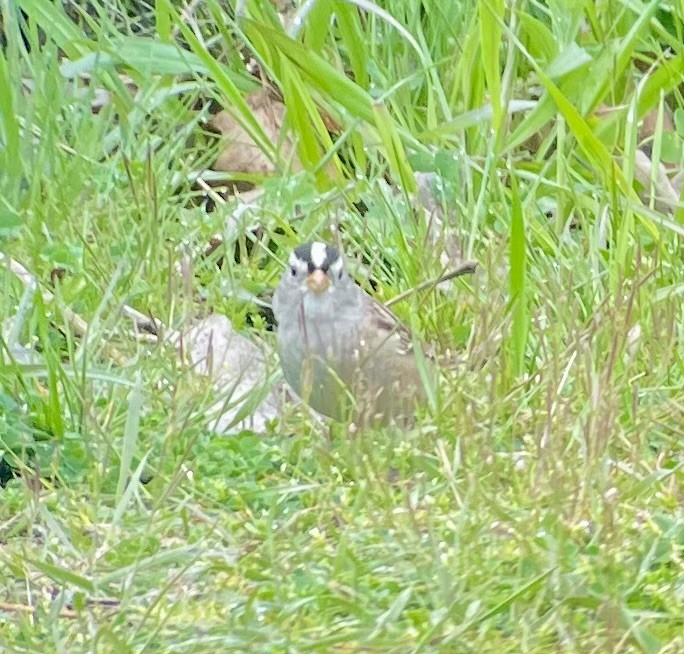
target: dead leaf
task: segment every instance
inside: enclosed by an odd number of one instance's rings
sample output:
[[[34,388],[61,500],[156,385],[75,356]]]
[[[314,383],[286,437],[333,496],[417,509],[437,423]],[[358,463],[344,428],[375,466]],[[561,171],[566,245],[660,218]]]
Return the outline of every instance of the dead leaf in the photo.
[[[678,205],[684,174],[677,165],[659,161],[653,172],[654,165],[652,159],[652,142],[657,130],[658,110],[653,109],[645,114],[638,129],[637,139],[638,147],[635,153],[635,179],[642,185],[643,189],[639,194],[643,202],[648,202],[651,196],[651,185],[653,184],[654,207],[659,211],[665,213],[670,212]],[[663,109],[662,134],[675,132],[674,116],[671,109],[666,104]],[[595,109],[595,116],[603,117],[621,108],[601,105]]]
[[[656,131],[658,115],[658,109],[652,109],[644,115],[637,135],[639,146],[650,158],[652,148],[651,144]],[[663,123],[662,132],[675,132],[674,117],[672,110],[666,105],[664,105],[663,116]]]
[[[656,197],[654,205],[657,210],[663,212],[672,212],[674,208],[678,206],[684,180],[684,172],[679,165],[667,162],[659,162],[653,184]],[[651,185],[652,167],[652,141],[656,131],[658,114],[657,110],[653,109],[644,116],[638,135],[640,147],[635,156],[635,176],[647,192]],[[673,112],[668,105],[664,105],[662,133],[672,133],[676,131]],[[648,194],[644,191],[641,198],[648,199]]]
[[[224,110],[213,116],[208,125],[223,136],[226,145],[213,165],[213,170],[226,172],[256,174],[270,174],[276,172],[276,166],[258,146],[228,111]],[[262,90],[252,94],[245,99],[255,118],[273,144],[276,145],[284,162],[291,162],[291,169],[295,172],[303,169],[297,157],[295,145],[289,137],[282,137],[281,132],[285,117],[285,105],[274,97],[270,90]]]
[[[653,181],[654,203],[656,210],[664,213],[672,211],[679,204],[679,193],[675,188],[669,178],[665,167],[662,163],[658,163],[653,180],[651,179],[653,163],[647,154],[642,149],[637,149],[635,153],[635,178],[644,188],[640,195],[645,203],[650,197],[651,182]],[[681,187],[681,173],[673,181]]]

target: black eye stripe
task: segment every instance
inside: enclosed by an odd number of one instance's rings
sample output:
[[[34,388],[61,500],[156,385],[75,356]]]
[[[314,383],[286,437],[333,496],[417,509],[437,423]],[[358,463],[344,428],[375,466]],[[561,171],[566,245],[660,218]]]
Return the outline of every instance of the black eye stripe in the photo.
[[[311,258],[311,243],[307,243],[298,247],[294,250],[294,254],[296,258],[303,262],[308,262],[310,266]]]
[[[326,265],[326,270],[334,263],[338,260],[340,256],[339,251],[335,248],[328,246],[327,250]]]
[[[327,273],[331,265],[340,258],[339,250],[329,245],[326,246],[326,254],[325,259],[321,265],[317,267],[312,260],[312,247],[313,243],[306,243],[293,250],[296,257],[307,265],[308,271],[310,273],[314,272],[317,268]]]

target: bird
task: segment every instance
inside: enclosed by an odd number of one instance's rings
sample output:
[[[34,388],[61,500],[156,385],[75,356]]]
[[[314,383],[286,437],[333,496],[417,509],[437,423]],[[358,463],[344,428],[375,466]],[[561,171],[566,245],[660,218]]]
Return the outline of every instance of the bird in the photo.
[[[392,312],[362,289],[348,273],[344,257],[336,247],[320,241],[301,244],[293,250],[273,297],[272,307],[277,326],[277,341],[284,378],[300,398],[317,412],[337,421],[348,421],[360,425],[413,425],[416,404],[426,401],[427,385],[435,382],[434,366],[407,329]]]

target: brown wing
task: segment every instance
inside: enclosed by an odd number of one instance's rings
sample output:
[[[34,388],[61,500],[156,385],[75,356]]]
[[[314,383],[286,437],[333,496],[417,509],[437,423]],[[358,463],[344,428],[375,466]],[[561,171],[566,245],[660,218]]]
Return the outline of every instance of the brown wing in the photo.
[[[397,342],[397,350],[401,353],[410,353],[413,349],[413,339],[410,329],[400,321],[398,317],[389,309],[364,292],[365,313],[367,317],[364,327],[364,331],[368,330],[374,332],[386,333],[386,341],[394,338]]]

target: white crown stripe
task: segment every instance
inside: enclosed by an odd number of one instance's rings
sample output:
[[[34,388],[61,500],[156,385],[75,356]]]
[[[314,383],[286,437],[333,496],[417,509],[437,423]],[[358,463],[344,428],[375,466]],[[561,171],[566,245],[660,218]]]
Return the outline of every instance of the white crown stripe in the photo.
[[[315,268],[322,268],[326,262],[327,258],[327,247],[325,243],[319,242],[314,242],[311,246],[311,261]]]

